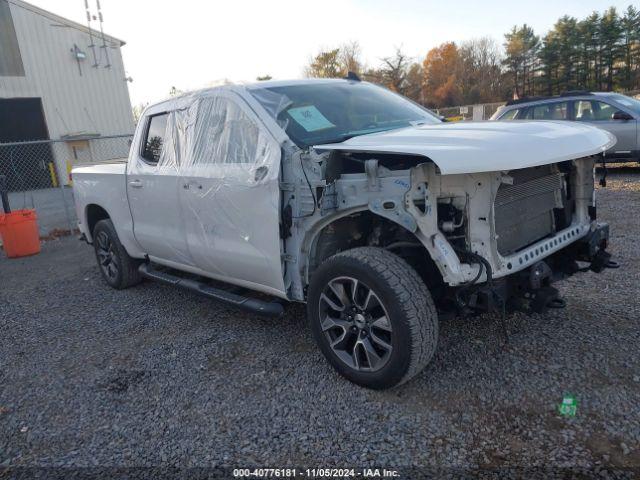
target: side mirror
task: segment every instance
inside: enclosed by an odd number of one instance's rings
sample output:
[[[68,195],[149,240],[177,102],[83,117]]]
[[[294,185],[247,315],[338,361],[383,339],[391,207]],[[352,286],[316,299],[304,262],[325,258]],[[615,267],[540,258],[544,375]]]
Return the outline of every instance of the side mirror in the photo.
[[[625,112],[621,111],[616,111],[616,112],[612,114],[612,120],[620,120],[624,121],[633,120],[633,117],[629,114]]]

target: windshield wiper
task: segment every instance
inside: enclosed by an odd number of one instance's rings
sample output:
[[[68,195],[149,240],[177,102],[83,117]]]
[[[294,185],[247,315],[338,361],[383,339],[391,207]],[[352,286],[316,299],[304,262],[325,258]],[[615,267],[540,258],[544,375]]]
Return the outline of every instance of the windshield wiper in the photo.
[[[332,143],[341,143],[355,137],[359,136],[387,131],[395,130],[407,127],[408,125],[403,122],[403,124],[391,127],[387,126],[368,129],[358,130],[346,132],[339,135],[339,140]]]

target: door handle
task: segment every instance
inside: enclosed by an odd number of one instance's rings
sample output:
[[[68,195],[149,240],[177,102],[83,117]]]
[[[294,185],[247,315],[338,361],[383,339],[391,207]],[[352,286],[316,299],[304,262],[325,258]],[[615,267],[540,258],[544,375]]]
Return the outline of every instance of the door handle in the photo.
[[[257,168],[255,172],[254,179],[257,183],[258,182],[264,179],[267,175],[269,170],[267,166],[262,166],[258,168]]]
[[[129,185],[133,188],[142,188],[143,186],[142,182],[139,180],[133,180],[129,182]]]

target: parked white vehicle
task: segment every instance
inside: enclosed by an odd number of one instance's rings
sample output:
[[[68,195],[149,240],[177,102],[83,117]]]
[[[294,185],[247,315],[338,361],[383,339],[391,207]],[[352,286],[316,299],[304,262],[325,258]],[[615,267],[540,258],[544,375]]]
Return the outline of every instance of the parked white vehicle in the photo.
[[[116,288],[130,287],[146,277],[187,288],[257,313],[280,315],[286,301],[307,302],[311,329],[326,358],[345,378],[370,388],[386,388],[403,383],[421,371],[434,355],[438,334],[438,316],[444,313],[469,313],[516,308],[540,311],[563,304],[550,283],[579,271],[579,261],[596,272],[613,265],[605,251],[609,227],[595,221],[594,160],[616,142],[611,134],[590,126],[567,122],[444,123],[425,109],[396,94],[353,77],[348,80],[308,80],[219,87],[168,100],[148,108],[140,119],[127,163],[74,168],[74,189],[80,232],[94,245],[100,269],[107,283]]]

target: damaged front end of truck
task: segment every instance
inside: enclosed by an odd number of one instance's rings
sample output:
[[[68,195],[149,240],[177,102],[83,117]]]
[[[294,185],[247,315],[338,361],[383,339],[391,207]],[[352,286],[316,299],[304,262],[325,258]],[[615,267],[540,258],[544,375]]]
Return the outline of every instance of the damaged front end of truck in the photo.
[[[284,178],[294,180],[283,182],[283,233],[287,255],[287,282],[293,299],[304,300],[306,287],[314,271],[324,260],[339,252],[362,246],[383,247],[402,257],[418,272],[429,289],[441,314],[479,313],[499,309],[538,311],[565,306],[552,283],[582,271],[599,271],[615,266],[606,250],[609,234],[608,224],[597,222],[594,187],[594,166],[600,155],[591,148],[572,153],[565,147],[557,161],[521,159],[512,161],[514,168],[491,169],[491,165],[465,165],[464,155],[456,162],[443,159],[439,164],[419,149],[407,146],[405,153],[384,151],[384,133],[377,138],[320,146],[295,153],[283,166]],[[432,128],[412,127],[426,135],[435,135]],[[604,135],[600,140],[607,144],[612,140]],[[500,148],[498,143],[484,154]],[[580,138],[585,132],[574,132]]]
[[[341,252],[360,247],[376,247],[388,250],[405,260],[423,279],[440,313],[470,313],[509,308],[539,311],[564,305],[552,283],[583,270],[599,271],[615,266],[606,250],[609,234],[608,225],[597,222],[594,183],[595,162],[616,142],[612,134],[589,126],[566,122],[478,122],[444,123],[420,106],[363,81],[314,80],[254,87],[249,90],[284,134],[281,167],[281,234],[285,285],[290,299],[304,302],[314,273],[324,261]]]

